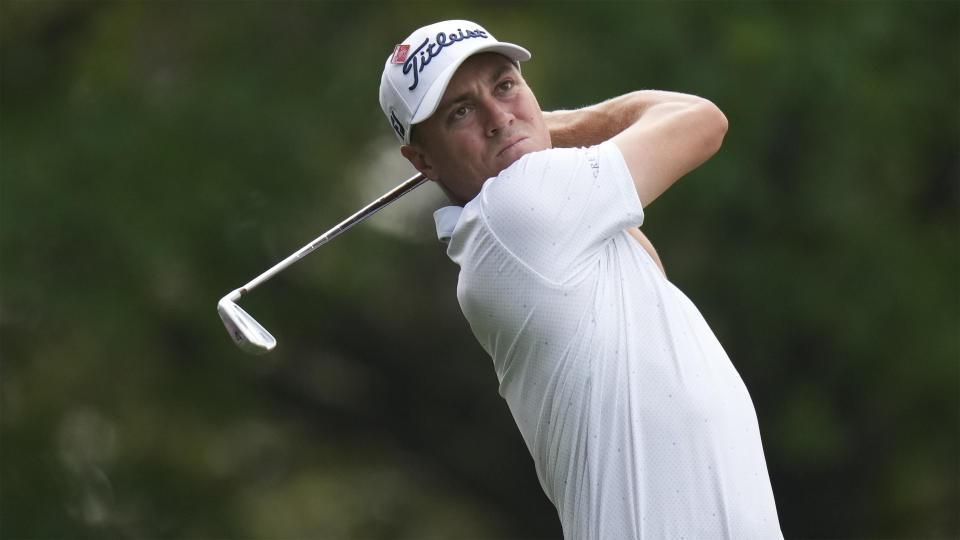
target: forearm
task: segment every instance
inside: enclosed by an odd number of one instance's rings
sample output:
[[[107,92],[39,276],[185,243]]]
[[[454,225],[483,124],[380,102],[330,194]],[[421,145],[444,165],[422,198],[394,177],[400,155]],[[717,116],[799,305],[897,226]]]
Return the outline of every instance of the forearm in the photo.
[[[687,94],[652,90],[641,90],[622,95],[581,109],[544,112],[544,119],[550,133],[553,147],[591,146],[605,141],[625,130],[645,116],[649,118],[674,109],[704,102],[702,98]]]

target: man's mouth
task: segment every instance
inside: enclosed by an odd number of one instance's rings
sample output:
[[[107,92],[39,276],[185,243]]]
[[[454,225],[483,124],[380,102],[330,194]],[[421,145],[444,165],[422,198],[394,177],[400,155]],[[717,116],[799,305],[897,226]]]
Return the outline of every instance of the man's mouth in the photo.
[[[497,157],[500,157],[511,148],[523,141],[527,139],[526,137],[520,137],[511,142],[498,152]]]

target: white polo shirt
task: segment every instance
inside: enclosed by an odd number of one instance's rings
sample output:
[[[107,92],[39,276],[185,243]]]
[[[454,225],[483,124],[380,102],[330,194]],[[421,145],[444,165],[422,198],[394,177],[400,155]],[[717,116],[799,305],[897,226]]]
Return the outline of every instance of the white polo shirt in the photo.
[[[532,456],[542,488],[557,508],[566,539],[688,538],[782,539],[753,404],[743,382],[703,317],[689,299],[664,277],[651,257],[625,229],[642,224],[644,214],[631,177],[618,147],[609,142],[590,149],[553,149],[526,155],[484,185],[479,195],[461,210],[448,207],[437,212],[438,236],[449,237],[448,256],[461,267],[456,296],[475,336],[492,359],[503,395]]]

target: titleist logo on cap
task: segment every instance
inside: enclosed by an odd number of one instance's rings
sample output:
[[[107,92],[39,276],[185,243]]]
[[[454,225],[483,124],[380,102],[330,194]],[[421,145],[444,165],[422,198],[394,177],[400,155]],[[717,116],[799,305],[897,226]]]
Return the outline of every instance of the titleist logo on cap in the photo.
[[[428,36],[418,47],[411,52],[410,45],[405,44],[396,46],[391,62],[395,64],[403,64],[403,75],[412,73],[413,81],[408,90],[413,91],[419,85],[419,73],[423,71],[433,58],[439,55],[443,49],[463,40],[475,38],[488,39],[488,35],[483,29],[466,30],[458,29],[458,33],[438,33],[433,43]]]
[[[420,123],[433,115],[458,67],[470,56],[481,53],[494,53],[503,55],[519,67],[519,63],[530,58],[530,52],[517,45],[499,41],[478,23],[465,20],[446,20],[420,27],[401,41],[386,58],[381,78],[379,97],[381,108],[390,124],[403,144],[409,144],[412,125]]]

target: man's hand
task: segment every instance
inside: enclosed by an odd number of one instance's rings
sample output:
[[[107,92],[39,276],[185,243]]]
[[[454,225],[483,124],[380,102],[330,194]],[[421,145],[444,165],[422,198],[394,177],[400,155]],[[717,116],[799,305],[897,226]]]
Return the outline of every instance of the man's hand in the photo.
[[[544,118],[554,147],[589,146],[611,139],[617,145],[624,157],[643,206],[647,206],[680,178],[704,162],[718,150],[727,129],[727,120],[721,111],[708,100],[687,94],[646,90],[623,95],[595,105],[572,111],[544,112]]]

